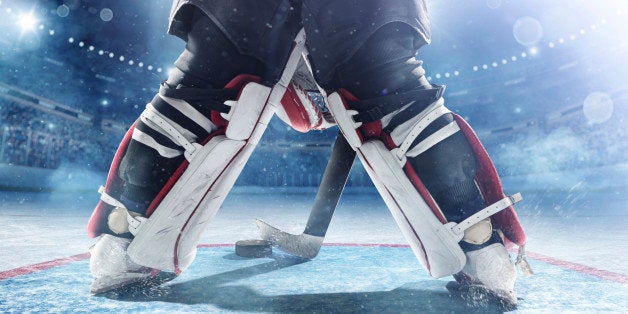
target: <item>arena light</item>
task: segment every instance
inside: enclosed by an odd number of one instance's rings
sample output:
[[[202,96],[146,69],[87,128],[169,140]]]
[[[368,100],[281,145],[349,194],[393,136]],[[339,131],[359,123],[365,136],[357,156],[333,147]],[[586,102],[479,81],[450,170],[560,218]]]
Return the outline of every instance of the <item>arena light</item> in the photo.
[[[20,15],[18,19],[18,24],[20,27],[23,33],[25,32],[29,32],[34,31],[38,22],[39,22],[37,18],[32,13],[24,14]]]
[[[538,53],[538,48],[536,47],[531,47],[529,50],[530,55],[537,55]]]

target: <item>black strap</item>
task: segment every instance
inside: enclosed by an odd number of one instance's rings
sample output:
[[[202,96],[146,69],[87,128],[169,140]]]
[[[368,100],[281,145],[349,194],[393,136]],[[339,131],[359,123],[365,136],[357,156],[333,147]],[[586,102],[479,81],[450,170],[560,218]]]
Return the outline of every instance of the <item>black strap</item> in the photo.
[[[220,112],[227,113],[230,111],[230,107],[224,104],[225,100],[235,99],[239,90],[235,89],[212,89],[202,88],[184,87],[180,86],[176,89],[169,86],[166,82],[162,82],[159,92],[162,96],[188,101],[196,107],[200,106],[205,109],[214,110]]]
[[[413,106],[418,105],[426,106],[442,97],[445,89],[444,85],[441,86],[432,84],[433,88],[427,89],[413,90],[360,101],[356,103],[352,103],[350,107],[355,108],[369,108],[369,109],[361,112],[354,116],[354,122],[370,122],[379,120],[385,116],[401,108],[414,100]]]

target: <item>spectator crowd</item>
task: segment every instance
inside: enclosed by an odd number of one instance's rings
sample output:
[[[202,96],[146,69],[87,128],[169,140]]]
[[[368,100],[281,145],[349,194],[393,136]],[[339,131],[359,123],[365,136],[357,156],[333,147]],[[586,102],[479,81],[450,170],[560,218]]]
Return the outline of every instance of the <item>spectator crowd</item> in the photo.
[[[617,117],[604,124],[590,124],[581,113],[553,121],[540,121],[528,127],[507,132],[483,136],[483,140],[501,175],[506,176],[559,171],[582,168],[592,168],[628,162],[628,137],[621,117]],[[14,165],[54,169],[64,165],[98,171],[107,171],[122,134],[103,130],[91,124],[38,110],[28,106],[0,98],[0,163]],[[252,157],[239,180],[241,185],[298,186],[315,186],[319,184],[336,131],[328,130],[320,134],[304,134],[291,131],[277,121],[273,121],[259,148]],[[282,148],[266,143],[312,143],[317,140],[330,144],[313,150],[296,147]],[[363,170],[358,166],[352,174],[348,184],[360,186],[370,184]]]
[[[0,98],[0,163],[54,169],[64,164],[70,164],[74,167],[79,167],[99,171],[106,171],[122,134],[114,134],[100,130],[92,125],[72,120],[53,114],[48,113],[17,103]]]

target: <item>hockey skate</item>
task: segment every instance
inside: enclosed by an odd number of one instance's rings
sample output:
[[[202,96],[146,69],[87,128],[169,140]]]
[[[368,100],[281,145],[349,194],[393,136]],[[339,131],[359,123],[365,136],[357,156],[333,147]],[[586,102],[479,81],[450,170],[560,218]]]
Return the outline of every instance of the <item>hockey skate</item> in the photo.
[[[514,292],[514,286],[517,275],[516,268],[503,244],[499,243],[495,243],[475,251],[466,252],[467,262],[462,271],[454,276],[456,280],[448,283],[446,287],[452,293],[459,296],[468,303],[471,307],[481,306],[484,304],[496,304],[505,310],[514,310],[517,305],[517,298]]]
[[[90,249],[91,256],[90,261],[90,270],[93,276],[93,281],[90,288],[91,294],[96,294],[108,291],[148,279],[157,274],[151,270],[152,269],[138,265],[131,260],[127,253],[127,248],[132,239],[122,238],[107,234],[103,234]]]

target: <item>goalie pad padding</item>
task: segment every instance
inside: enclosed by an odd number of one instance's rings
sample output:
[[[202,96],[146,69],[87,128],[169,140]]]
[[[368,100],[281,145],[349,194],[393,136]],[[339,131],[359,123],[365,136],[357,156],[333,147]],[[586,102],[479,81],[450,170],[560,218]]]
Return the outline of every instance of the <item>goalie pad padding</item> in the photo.
[[[138,233],[128,249],[129,255],[136,263],[158,269],[173,271],[179,273],[185,269],[193,260],[198,239],[205,228],[196,227],[212,218],[220,206],[232,184],[218,184],[219,179],[236,158],[246,144],[244,141],[230,140],[223,135],[215,137],[207,143],[187,167],[180,177],[153,212],[147,222]]]
[[[358,150],[358,154],[378,190],[387,204],[392,214],[415,254],[431,275],[438,278],[456,273],[462,269],[466,262],[466,258],[458,243],[459,239],[450,236],[445,226],[432,212],[424,197],[420,195],[411,182],[408,176],[400,166],[382,141],[366,141]]]
[[[488,153],[471,127],[463,118],[456,114],[452,113],[456,122],[469,142],[475,157],[478,162],[478,168],[475,179],[486,204],[492,204],[506,197],[503,191],[502,184],[496,169]],[[506,246],[509,247],[513,244],[520,246],[524,245],[526,241],[525,233],[516,213],[512,205],[490,217],[494,229],[498,229],[503,232],[506,242]],[[420,178],[410,164],[406,162],[404,169],[411,181],[419,192],[424,198],[434,214],[443,224],[448,222],[438,207]],[[386,134],[380,135],[388,148],[393,149],[395,145],[392,139]]]
[[[180,273],[193,261],[198,241],[208,222],[216,213],[251,154],[273,113],[273,108],[267,102],[270,88],[254,83],[249,83],[244,87],[228,117],[229,122],[224,135],[216,135],[194,153],[193,157],[182,165],[176,174],[178,178],[169,180],[149,209],[150,216],[148,220],[141,228],[128,248],[128,254],[134,262],[152,268],[173,271]]]
[[[118,200],[125,182],[119,177],[119,168],[131,140],[135,126],[135,122],[125,134],[115,154],[107,176],[104,192]],[[88,236],[94,238],[99,236],[103,233],[110,232],[107,223],[107,218],[113,207],[102,200],[99,200],[87,224]],[[149,217],[154,210],[188,166],[188,161],[184,160],[157,195],[147,209],[146,216]],[[210,134],[201,144],[205,144],[212,138],[218,135],[224,134],[228,121],[221,116],[219,112],[213,111],[210,114],[210,120],[219,128]],[[241,91],[243,86],[249,82],[259,82],[259,78],[255,76],[243,74],[238,76],[225,85],[224,89],[236,89]]]
[[[319,128],[323,121],[322,113],[318,109],[306,91],[302,89],[292,82],[288,87],[281,101],[281,107],[278,108],[277,115],[280,119],[297,131],[305,133],[313,129]]]
[[[149,217],[178,180],[187,168],[189,164],[188,160],[184,160],[181,164],[169,179],[151,203],[147,209],[146,216]],[[215,111],[212,111],[210,117],[211,121],[218,126],[218,129],[212,133],[205,139],[201,142],[201,146],[207,144],[210,140],[216,136],[225,134],[229,122],[221,116],[219,112]],[[225,86],[225,89],[236,89],[240,90],[237,96],[239,99],[243,86],[250,82],[255,82],[259,83],[260,79],[258,77],[251,75],[239,75],[231,81]]]

